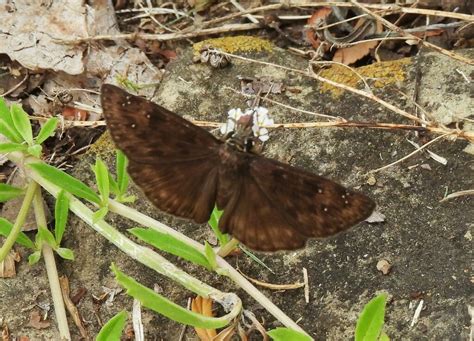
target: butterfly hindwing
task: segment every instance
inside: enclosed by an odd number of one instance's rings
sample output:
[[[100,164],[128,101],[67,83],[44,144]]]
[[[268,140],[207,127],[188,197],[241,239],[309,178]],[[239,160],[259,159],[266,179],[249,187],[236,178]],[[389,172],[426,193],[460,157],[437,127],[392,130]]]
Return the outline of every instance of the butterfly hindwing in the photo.
[[[344,230],[368,217],[374,208],[374,203],[365,195],[351,191],[330,180],[282,163],[256,155],[234,151],[228,148],[225,153],[221,153],[221,160],[224,165],[220,170],[217,204],[220,209],[224,209],[224,213],[219,224],[220,228],[229,233],[251,248],[262,251],[288,250],[302,247],[307,239],[313,237],[326,237]]]

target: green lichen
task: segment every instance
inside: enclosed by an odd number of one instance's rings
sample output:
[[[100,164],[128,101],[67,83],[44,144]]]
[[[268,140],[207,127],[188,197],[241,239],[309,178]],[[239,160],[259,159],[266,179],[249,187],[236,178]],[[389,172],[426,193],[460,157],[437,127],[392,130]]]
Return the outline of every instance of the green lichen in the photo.
[[[200,50],[205,46],[211,46],[222,50],[229,53],[244,52],[252,52],[271,51],[273,47],[272,43],[266,40],[257,37],[249,36],[232,36],[230,37],[225,37],[205,40],[197,43],[193,45],[193,49],[195,54],[199,54]]]
[[[368,83],[372,88],[382,88],[388,85],[404,81],[406,77],[406,74],[404,66],[411,63],[411,58],[405,58],[399,60],[376,63],[356,69],[356,72],[360,74]],[[351,87],[356,87],[361,86],[362,82],[358,75],[349,69],[340,65],[333,65],[329,68],[324,70],[320,73],[320,76]],[[344,91],[343,89],[335,87],[326,83],[323,83],[320,88],[320,93],[331,93],[334,98],[338,98]]]

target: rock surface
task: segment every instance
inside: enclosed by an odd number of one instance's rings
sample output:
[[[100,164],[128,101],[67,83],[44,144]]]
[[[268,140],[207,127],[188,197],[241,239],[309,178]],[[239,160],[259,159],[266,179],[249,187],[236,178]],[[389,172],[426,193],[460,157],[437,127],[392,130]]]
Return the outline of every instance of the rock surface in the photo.
[[[274,271],[274,274],[243,256],[231,260],[248,276],[271,283],[292,283],[302,280],[303,267],[309,271],[310,301],[305,303],[303,289],[278,292],[262,289],[269,297],[303,328],[318,340],[343,340],[352,338],[358,315],[364,305],[379,292],[389,293],[390,301],[387,307],[385,331],[393,340],[466,340],[471,326],[468,305],[473,304],[472,287],[472,241],[464,236],[474,228],[474,197],[462,197],[440,203],[445,193],[472,188],[474,157],[463,152],[468,142],[443,140],[433,145],[430,150],[446,158],[448,165],[441,165],[422,152],[404,162],[373,175],[376,181],[369,181],[368,171],[386,165],[412,152],[414,148],[406,139],[422,144],[424,136],[417,137],[413,132],[344,128],[274,129],[266,146],[265,155],[314,172],[366,193],[377,202],[379,211],[385,215],[385,222],[372,224],[362,223],[347,232],[325,240],[311,240],[305,249],[295,252],[258,255]],[[228,109],[245,106],[245,99],[228,88],[240,89],[239,75],[247,77],[270,77],[285,84],[287,90],[282,94],[270,95],[271,99],[303,109],[353,120],[410,123],[374,103],[346,92],[335,99],[330,93],[319,93],[320,85],[309,78],[272,67],[234,60],[229,68],[213,69],[206,64],[192,64],[192,52],[188,51],[177,61],[171,64],[155,97],[160,104],[174,111],[199,120],[224,122]],[[188,292],[125,256],[112,245],[77,219],[72,219],[64,244],[75,251],[76,262],[59,261],[61,272],[69,277],[73,293],[83,286],[89,291],[78,306],[92,336],[100,329],[91,295],[101,295],[103,286],[116,287],[109,266],[112,261],[127,273],[151,288],[157,283],[164,295],[183,306],[187,305]],[[49,300],[47,281],[41,264],[31,268],[23,261],[15,279],[0,280],[0,315],[15,335],[29,335],[31,339],[57,339],[54,322],[49,329],[36,330],[26,327],[29,314],[20,312],[41,301]],[[431,104],[436,100],[444,107],[445,90],[456,88],[457,101],[469,101],[469,88],[460,86],[455,68],[467,68],[450,59],[438,64],[439,55],[429,54],[427,58],[441,70],[439,74],[450,73],[453,77],[442,80],[423,76],[419,89],[437,89],[434,83],[444,82],[438,93],[420,104]],[[168,256],[196,277],[222,290],[236,292],[243,299],[245,308],[254,312],[259,319],[265,317],[265,327],[271,329],[279,326],[275,319],[228,280]],[[412,97],[415,75],[413,62],[401,66],[404,80],[376,90],[376,94],[408,111],[413,111],[413,105],[394,90],[399,89]],[[143,318],[147,339],[175,340],[181,331],[180,325],[145,309]],[[202,242],[211,236],[208,228],[160,214],[144,200],[138,200],[138,209]],[[114,164],[103,140],[73,169],[73,174],[89,184],[93,183],[89,166],[98,156]],[[305,70],[307,61],[276,48],[272,53],[262,52],[251,57]],[[315,117],[266,103],[275,122],[311,122]],[[104,322],[124,307],[130,311],[131,301],[126,295],[118,295],[111,306],[102,305],[99,315]],[[393,266],[386,276],[377,270],[377,261],[384,258]],[[420,299],[424,299],[424,308],[416,324],[411,328],[412,317]],[[110,215],[110,222],[122,230],[135,225]],[[192,329],[188,327],[187,335],[194,338]],[[34,276],[34,288],[29,284]],[[472,49],[466,53],[474,57]],[[77,340],[77,331],[71,326]]]

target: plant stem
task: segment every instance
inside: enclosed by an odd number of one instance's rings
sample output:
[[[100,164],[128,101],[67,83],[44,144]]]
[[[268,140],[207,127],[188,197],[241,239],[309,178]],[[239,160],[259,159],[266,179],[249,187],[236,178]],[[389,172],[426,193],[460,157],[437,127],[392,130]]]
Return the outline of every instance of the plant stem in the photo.
[[[42,250],[43,255],[51,292],[57,323],[57,324],[61,339],[71,340],[65,308],[56,265],[53,251],[50,245],[43,243]],[[47,227],[47,222],[45,214],[41,192],[41,188],[38,188],[34,197],[33,203],[36,221],[38,226]]]
[[[17,238],[20,233],[25,221],[35,193],[38,187],[38,183],[31,181],[28,185],[22,204],[10,234],[9,234],[0,250],[0,262],[2,262],[8,254],[13,246]]]
[[[264,295],[250,282],[220,256],[216,255],[216,260],[219,268],[223,269],[222,274],[223,273],[232,280],[244,290],[285,326],[296,330],[306,334],[306,332]],[[155,229],[163,233],[167,233],[197,249],[202,252],[204,252],[204,245],[201,244],[190,238],[144,214],[113,200],[109,200],[109,207],[110,211],[121,215],[144,226]]]
[[[182,270],[154,251],[146,247],[137,244],[122,234],[113,227],[103,220],[93,223],[92,217],[94,212],[73,196],[69,194],[70,204],[70,210],[91,227],[100,234],[129,256],[150,268],[168,277],[194,293],[204,297],[208,297],[221,304],[228,313],[218,319],[226,319],[230,322],[239,315],[242,309],[242,304],[240,299],[236,294],[222,292],[193,277]],[[42,177],[30,168],[26,167],[25,169],[28,176],[39,184],[56,198],[61,189],[57,186]],[[19,153],[9,153],[9,159],[15,162],[20,162],[24,157]],[[42,162],[35,157],[28,157],[24,162],[25,164],[33,162]]]

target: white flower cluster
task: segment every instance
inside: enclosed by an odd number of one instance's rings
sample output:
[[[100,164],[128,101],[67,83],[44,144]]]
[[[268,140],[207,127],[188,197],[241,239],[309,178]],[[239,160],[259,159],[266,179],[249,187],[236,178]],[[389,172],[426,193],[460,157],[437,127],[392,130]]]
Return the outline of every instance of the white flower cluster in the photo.
[[[258,138],[263,142],[267,141],[269,139],[268,130],[262,126],[274,124],[274,120],[268,117],[268,109],[261,107],[257,107],[253,109],[248,109],[243,112],[240,108],[234,109],[229,110],[228,115],[228,121],[221,126],[220,130],[223,135],[227,133],[235,130],[236,124],[240,117],[254,114],[253,115],[253,124],[252,129],[254,136]]]

